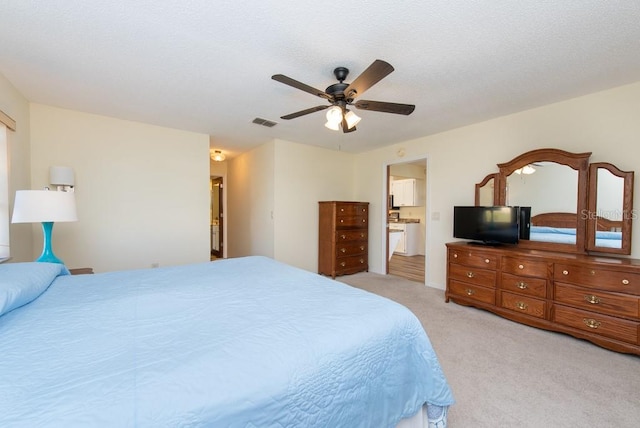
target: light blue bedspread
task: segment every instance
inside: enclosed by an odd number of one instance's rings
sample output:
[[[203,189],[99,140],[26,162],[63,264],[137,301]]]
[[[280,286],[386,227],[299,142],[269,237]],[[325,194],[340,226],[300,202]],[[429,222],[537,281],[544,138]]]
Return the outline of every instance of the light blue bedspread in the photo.
[[[31,302],[0,316],[0,427],[393,427],[402,418],[415,414],[424,403],[448,407],[454,400],[428,338],[416,317],[402,305],[338,282],[261,257],[247,257],[186,266],[85,275],[55,277],[49,288]],[[0,292],[3,274],[0,266]]]

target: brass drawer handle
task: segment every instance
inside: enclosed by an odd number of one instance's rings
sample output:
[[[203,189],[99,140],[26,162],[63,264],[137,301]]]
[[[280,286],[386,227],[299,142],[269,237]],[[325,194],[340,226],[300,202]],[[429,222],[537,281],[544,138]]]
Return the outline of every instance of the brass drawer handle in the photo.
[[[342,261],[340,264],[341,267],[345,267],[346,266],[346,262]]]
[[[472,278],[476,275],[472,272],[467,272],[466,276],[469,278]]]
[[[518,266],[519,269],[524,269],[524,265],[520,264]]]
[[[590,275],[594,276],[596,273],[596,271],[595,270],[591,270],[590,273]]]
[[[491,263],[490,262],[490,259],[486,259],[483,261],[487,264]]]
[[[568,275],[569,273],[569,271],[567,270],[563,270],[562,274],[564,275]]]
[[[522,310],[526,310],[528,307],[528,305],[526,303],[518,301],[518,302],[515,303],[515,305],[518,309]]]
[[[475,294],[474,290],[470,289],[467,289],[465,290],[467,295],[469,296],[473,296],[471,295]]]
[[[583,321],[587,327],[594,329],[597,329],[601,324],[602,323],[594,319],[584,318]]]
[[[622,284],[627,285],[629,284],[629,280],[627,279],[623,279],[622,282]]]
[[[346,249],[345,248],[341,248],[340,251],[340,252],[345,253],[346,253]]]
[[[517,288],[522,289],[522,290],[527,289],[528,285],[527,283],[521,281],[516,283]]]
[[[363,251],[365,250],[365,246],[360,246],[360,250]]]
[[[343,234],[339,237],[344,240],[345,238],[346,240],[346,235],[344,234]]]
[[[585,301],[591,304],[598,304],[602,301],[597,296],[593,295],[585,295],[584,298]]]
[[[365,263],[364,259],[360,259],[360,263],[363,264]]]

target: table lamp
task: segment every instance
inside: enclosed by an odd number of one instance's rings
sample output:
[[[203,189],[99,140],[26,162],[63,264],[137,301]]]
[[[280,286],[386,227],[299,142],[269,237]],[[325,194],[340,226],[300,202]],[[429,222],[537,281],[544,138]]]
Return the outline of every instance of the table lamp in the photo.
[[[18,190],[15,197],[14,208],[12,219],[12,223],[28,223],[41,222],[44,236],[43,251],[37,262],[64,263],[53,253],[51,241],[53,222],[69,222],[78,220],[74,193],[70,192],[42,190]]]

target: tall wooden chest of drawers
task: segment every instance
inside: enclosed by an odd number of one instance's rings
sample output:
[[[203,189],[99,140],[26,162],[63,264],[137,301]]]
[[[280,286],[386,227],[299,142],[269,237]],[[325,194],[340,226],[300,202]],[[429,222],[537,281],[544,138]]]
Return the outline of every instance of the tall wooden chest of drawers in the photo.
[[[518,322],[537,327],[569,334],[615,351],[640,355],[640,260],[626,258],[602,257],[521,249],[514,247],[485,247],[460,242],[447,244],[448,257],[446,298],[459,304],[481,308]]]
[[[319,254],[318,273],[335,278],[340,275],[351,274],[368,270],[368,202],[320,201],[319,206]]]

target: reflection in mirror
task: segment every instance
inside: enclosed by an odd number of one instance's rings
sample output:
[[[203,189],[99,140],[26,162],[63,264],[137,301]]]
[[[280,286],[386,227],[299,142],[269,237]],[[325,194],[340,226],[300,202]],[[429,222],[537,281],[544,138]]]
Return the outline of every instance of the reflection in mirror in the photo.
[[[498,173],[493,173],[495,174],[490,174],[485,177],[482,182],[476,183],[475,188],[475,206],[492,206],[496,205],[495,202],[496,184]]]
[[[587,245],[589,250],[625,254],[630,254],[630,243],[632,214],[633,172],[625,172],[608,163],[595,163],[590,165],[590,194],[589,209],[583,216],[587,221],[587,230],[588,234]]]
[[[506,190],[506,197],[507,205],[531,207],[531,226],[530,241],[537,241],[570,244],[576,244],[576,233],[578,198],[578,171],[568,166],[552,162],[544,161],[529,164],[517,169],[507,177]]]

